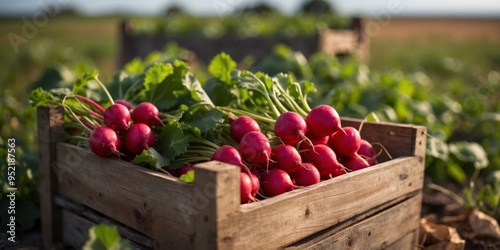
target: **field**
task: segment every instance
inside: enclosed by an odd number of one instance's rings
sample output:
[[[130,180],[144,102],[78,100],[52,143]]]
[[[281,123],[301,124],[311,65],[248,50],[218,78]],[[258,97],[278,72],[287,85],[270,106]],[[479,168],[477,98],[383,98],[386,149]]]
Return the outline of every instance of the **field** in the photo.
[[[487,174],[500,169],[500,134],[497,130],[500,115],[498,111],[500,96],[500,19],[458,18],[394,18],[388,20],[373,19],[366,22],[377,27],[370,37],[370,59],[365,62],[371,74],[369,79],[391,85],[385,92],[389,93],[392,88],[402,92],[413,92],[413,97],[429,96],[417,91],[425,88],[432,89],[433,100],[417,100],[410,102],[416,117],[422,116],[421,123],[429,122],[431,130],[434,124],[424,119],[431,112],[424,108],[447,101],[433,119],[445,119],[438,127],[440,133],[448,135],[449,142],[458,142],[465,140],[475,143],[482,143],[490,160]],[[15,137],[18,141],[19,154],[24,154],[18,175],[25,187],[19,201],[25,209],[19,213],[30,214],[20,224],[25,228],[38,227],[37,193],[38,175],[35,133],[25,133],[35,127],[34,110],[28,110],[28,97],[34,81],[37,86],[51,86],[60,82],[72,82],[77,79],[73,72],[84,73],[95,67],[100,71],[100,79],[105,83],[111,81],[117,66],[120,52],[118,25],[127,16],[111,17],[87,17],[62,15],[50,18],[42,25],[36,26],[30,19],[29,26],[20,18],[0,19],[0,99],[1,145],[4,146],[8,138]],[[450,157],[450,162],[435,160],[436,168],[426,169],[426,174],[446,184],[455,192],[472,192],[464,194],[467,208],[475,208],[483,205],[483,201],[492,197],[493,207],[491,214],[500,218],[499,200],[497,196],[481,191],[481,197],[465,187],[470,175],[475,176],[477,150],[466,160]],[[356,63],[339,66],[343,74],[350,74],[350,67],[359,67]],[[12,45],[13,33],[20,39],[18,45]],[[448,113],[458,102],[461,106],[461,110]],[[404,83],[419,83],[415,90]],[[1,223],[5,225],[3,215],[7,213],[2,210],[0,215]],[[403,114],[412,113],[405,109],[396,111]],[[389,102],[401,96],[388,96]],[[2,165],[1,180],[6,179]],[[478,118],[492,120],[483,123]],[[455,98],[456,102],[448,100],[448,96]],[[447,97],[439,101],[440,94]],[[482,117],[482,112],[492,117]],[[375,93],[385,97],[387,93]],[[405,121],[413,122],[409,116]],[[387,99],[380,99],[381,104]]]

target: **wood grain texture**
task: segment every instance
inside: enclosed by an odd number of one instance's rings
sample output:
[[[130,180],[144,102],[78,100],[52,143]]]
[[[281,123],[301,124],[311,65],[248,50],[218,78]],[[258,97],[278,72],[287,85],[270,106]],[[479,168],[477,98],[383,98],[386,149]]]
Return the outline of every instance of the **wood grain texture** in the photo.
[[[194,249],[234,249],[231,243],[235,240],[225,232],[231,231],[237,221],[232,221],[232,216],[240,209],[240,167],[225,164],[218,162],[207,162],[196,165],[195,174],[195,190],[198,190],[205,198],[206,202],[199,203],[199,206],[194,207],[197,211],[192,222],[195,233],[194,238]]]
[[[62,177],[59,185],[61,194],[87,206],[158,241],[161,247],[173,247],[188,248],[193,234],[192,225],[184,218],[189,215],[187,208],[192,208],[193,198],[193,186],[165,174],[116,159],[102,158],[86,150],[60,142],[57,146],[58,156],[58,169]]]
[[[306,248],[299,247],[298,249],[316,250],[317,249],[357,249],[361,250],[368,249],[384,249],[391,245],[396,244],[397,249],[412,249],[415,243],[415,238],[406,238],[407,235],[410,235],[418,229],[420,214],[421,196],[417,195],[383,211],[356,224],[344,229],[324,240]]]
[[[266,248],[277,248],[299,240],[317,232],[345,221],[352,217],[365,212],[375,207],[410,193],[421,190],[423,184],[424,170],[423,166],[417,167],[420,163],[416,157],[403,157],[368,168],[322,182],[312,186],[292,191],[273,198],[241,206],[241,213],[231,220],[239,222],[232,227],[232,237],[238,239],[233,248],[259,249]]]
[[[80,204],[77,204],[61,196],[56,196],[54,200],[57,205],[63,209],[63,213],[67,215],[70,214],[69,219],[75,221],[81,221],[81,224],[72,224],[66,221],[66,217],[63,215],[63,238],[65,243],[70,243],[68,237],[74,236],[79,237],[75,232],[69,233],[65,231],[77,230],[69,227],[81,228],[78,232],[83,232],[85,240],[88,238],[88,229],[92,226],[100,223],[104,223],[110,225],[115,226],[119,232],[121,236],[129,240],[134,244],[143,248],[141,249],[154,248],[154,241],[150,238],[108,217],[98,213],[91,209]],[[70,245],[76,249],[80,249],[82,247],[83,241],[79,241],[73,240],[75,245]]]
[[[376,123],[366,122],[362,124],[360,133],[362,138],[372,143],[380,143],[389,152],[390,157],[384,152],[377,158],[378,162],[382,162],[403,156],[420,156],[419,161],[423,162],[425,155],[425,142],[426,136],[425,131],[426,131],[425,127],[412,125],[390,123],[384,122]],[[342,118],[341,123],[343,127],[350,126],[359,130],[361,123],[361,121],[357,119],[346,118]],[[381,146],[375,146],[374,149],[380,150]]]
[[[38,148],[39,154],[40,180],[40,208],[42,229],[42,235],[44,247],[48,249],[60,241],[61,237],[60,233],[61,231],[61,210],[54,204],[53,197],[57,193],[58,185],[58,180],[54,168],[57,156],[56,151],[56,143],[64,139],[64,112],[62,107],[50,106],[52,107],[38,107],[37,112]]]

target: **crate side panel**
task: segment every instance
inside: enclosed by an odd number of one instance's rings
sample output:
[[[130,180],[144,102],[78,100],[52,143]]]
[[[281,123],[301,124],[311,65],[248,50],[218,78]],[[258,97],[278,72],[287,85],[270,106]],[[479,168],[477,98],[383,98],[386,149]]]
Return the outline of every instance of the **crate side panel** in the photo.
[[[372,143],[379,143],[389,152],[390,157],[384,152],[377,158],[380,163],[397,157],[418,155],[421,152],[416,150],[424,147],[424,155],[425,153],[425,135],[420,132],[425,131],[425,127],[419,126],[390,123],[370,123],[366,122],[362,124],[360,133],[362,138]],[[349,126],[359,129],[360,127],[361,121],[354,119],[346,118],[342,118],[342,127]],[[382,148],[376,145],[375,148],[377,152]],[[423,138],[423,146],[421,143]]]
[[[312,186],[295,190],[267,200],[242,206],[242,214],[234,218],[236,222],[231,235],[226,237],[237,239],[237,247],[251,246],[255,248],[275,248],[295,242],[310,235],[345,221],[352,217],[360,214],[382,204],[422,189],[424,172],[424,168],[418,161],[417,157],[406,157],[389,161],[376,166],[331,179]]]
[[[412,236],[414,232],[418,229],[419,224],[421,200],[421,195],[417,195],[358,223],[342,230],[331,236],[313,245],[306,248],[300,248],[309,250],[318,249],[383,249],[394,244],[401,249],[411,249],[414,243],[414,238],[408,237],[408,235]]]
[[[58,143],[58,170],[60,193],[64,196],[83,204],[160,242],[167,245],[177,246],[184,243],[183,248],[188,248],[192,238],[192,227],[189,219],[192,202],[191,198],[192,186],[160,173],[122,161],[116,159],[102,158],[90,152],[74,146],[63,143]]]

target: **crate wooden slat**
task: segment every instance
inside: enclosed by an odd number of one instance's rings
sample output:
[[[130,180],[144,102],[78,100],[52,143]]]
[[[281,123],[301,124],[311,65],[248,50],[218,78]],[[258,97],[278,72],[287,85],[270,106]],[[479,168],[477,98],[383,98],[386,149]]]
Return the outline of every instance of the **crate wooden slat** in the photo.
[[[49,141],[54,145],[56,162],[53,166],[57,188],[52,195],[59,195],[89,208],[152,239],[154,249],[174,248],[179,249],[271,249],[287,247],[301,248],[344,243],[347,236],[353,238],[348,232],[371,230],[373,242],[367,242],[370,238],[354,236],[352,249],[363,249],[367,246],[388,246],[396,244],[409,246],[411,232],[418,230],[418,217],[420,213],[420,193],[423,186],[425,146],[425,127],[383,123],[364,123],[361,133],[368,141],[383,143],[394,159],[383,159],[375,166],[341,176],[255,203],[239,205],[239,168],[231,165],[214,162],[203,163],[195,166],[195,183],[188,184],[170,176],[116,159],[105,159],[81,148],[58,141]],[[377,223],[390,223],[386,219],[389,213],[399,220],[406,219],[410,221],[404,230],[392,230],[394,236],[388,237]],[[342,119],[343,125],[359,127],[361,121],[350,119]],[[61,240],[60,235],[44,239],[47,247]],[[52,198],[40,201],[44,203],[54,203]],[[54,224],[46,223],[43,227],[54,227]],[[39,112],[51,109],[43,107]],[[48,143],[42,141],[40,147]]]

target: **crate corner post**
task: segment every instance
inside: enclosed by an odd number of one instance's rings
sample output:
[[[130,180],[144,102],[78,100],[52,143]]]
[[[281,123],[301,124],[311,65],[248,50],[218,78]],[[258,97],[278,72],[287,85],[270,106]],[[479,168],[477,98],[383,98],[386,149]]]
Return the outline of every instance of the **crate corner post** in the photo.
[[[234,229],[234,225],[230,225],[231,219],[240,209],[240,179],[239,175],[240,171],[239,167],[215,161],[208,161],[210,162],[201,163],[195,166],[194,198],[193,207],[196,211],[193,222],[194,234],[194,249],[229,249],[233,248],[233,239],[234,233],[230,230]]]
[[[45,249],[50,249],[59,242],[61,241],[61,211],[54,202],[54,197],[58,190],[58,186],[57,177],[55,169],[56,159],[56,147],[57,143],[63,141],[64,137],[64,110],[62,106],[46,106],[37,108],[37,129],[39,157],[40,177],[40,207],[43,245]]]

